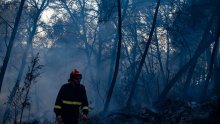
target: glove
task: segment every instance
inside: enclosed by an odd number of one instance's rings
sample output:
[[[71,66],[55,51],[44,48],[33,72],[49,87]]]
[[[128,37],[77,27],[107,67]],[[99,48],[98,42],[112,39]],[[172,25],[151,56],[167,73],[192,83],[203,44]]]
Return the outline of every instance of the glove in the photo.
[[[82,116],[82,120],[86,121],[87,119],[88,121],[88,116],[84,114]]]
[[[63,121],[61,115],[58,115],[56,118],[58,124],[63,124]]]

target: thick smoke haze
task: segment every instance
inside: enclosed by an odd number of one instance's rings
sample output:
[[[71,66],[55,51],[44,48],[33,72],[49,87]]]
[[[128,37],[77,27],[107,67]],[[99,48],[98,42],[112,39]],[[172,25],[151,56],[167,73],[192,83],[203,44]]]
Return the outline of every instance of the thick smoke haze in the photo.
[[[127,124],[153,123],[157,124],[176,123],[220,123],[219,118],[220,106],[220,81],[219,77],[220,69],[220,52],[219,48],[220,16],[220,2],[216,0],[122,0],[61,0],[57,1],[45,0],[6,0],[0,2],[0,78],[2,76],[0,98],[0,123],[6,124],[19,123],[20,116],[22,108],[16,100],[19,90],[25,85],[26,75],[32,63],[33,58],[39,53],[39,65],[44,65],[39,71],[39,75],[31,85],[28,97],[28,104],[24,109],[22,123],[55,123],[56,118],[53,109],[58,92],[63,84],[67,83],[72,70],[77,69],[82,73],[82,77],[81,84],[85,85],[89,104],[89,120],[84,123],[99,124],[110,124],[108,123]]]

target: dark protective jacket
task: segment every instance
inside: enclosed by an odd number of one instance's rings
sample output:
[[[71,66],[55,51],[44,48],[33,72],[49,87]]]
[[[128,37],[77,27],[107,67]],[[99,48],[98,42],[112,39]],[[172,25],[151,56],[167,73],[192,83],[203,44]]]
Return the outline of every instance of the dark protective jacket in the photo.
[[[67,83],[62,86],[58,94],[54,108],[54,113],[55,111],[56,116],[61,115],[61,116],[63,120],[64,124],[78,124],[79,112],[79,108],[81,107],[83,114],[88,114],[88,101],[87,99],[85,87],[81,84],[77,85],[74,85],[70,83]]]

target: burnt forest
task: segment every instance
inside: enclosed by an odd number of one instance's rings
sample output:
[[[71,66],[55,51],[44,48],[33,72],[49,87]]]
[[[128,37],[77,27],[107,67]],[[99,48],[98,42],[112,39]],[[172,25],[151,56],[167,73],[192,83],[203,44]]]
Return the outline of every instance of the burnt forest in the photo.
[[[59,124],[58,116],[54,113],[54,109],[65,110],[59,106],[55,105],[58,93],[62,86],[70,81],[71,73],[75,68],[80,75],[80,85],[84,85],[87,96],[88,107],[79,106],[79,124],[220,124],[220,4],[220,0],[0,0],[0,124]],[[84,109],[88,109],[88,119],[80,119]],[[81,103],[63,100],[63,104],[81,105]]]

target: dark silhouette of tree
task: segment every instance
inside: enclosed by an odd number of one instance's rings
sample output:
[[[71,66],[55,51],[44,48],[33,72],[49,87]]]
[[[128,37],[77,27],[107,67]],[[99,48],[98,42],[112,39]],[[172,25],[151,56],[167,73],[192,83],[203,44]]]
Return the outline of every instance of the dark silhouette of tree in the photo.
[[[212,38],[209,37],[213,37],[211,36],[213,35],[208,32],[212,29],[214,18],[216,16],[212,15],[214,16],[210,17],[209,22],[208,22],[204,32],[203,37],[195,52],[194,56],[185,64],[183,65],[175,75],[169,82],[165,87],[161,93],[156,103],[157,103],[157,105],[164,101],[166,98],[166,96],[175,83],[180,79],[183,74],[187,71],[189,67],[195,63],[196,63],[197,60],[202,53],[206,50],[207,46],[210,46],[211,42],[212,44],[213,42]]]
[[[220,34],[220,14],[217,20],[218,24],[217,25],[217,32],[215,38],[214,46],[212,52],[210,63],[208,70],[208,73],[205,81],[203,86],[201,95],[200,100],[204,100],[206,99],[206,95],[209,84],[209,81],[212,75],[213,71],[214,62],[216,58],[218,51],[219,42]]]
[[[49,1],[47,0],[43,0],[39,9],[36,5],[37,11],[35,15],[32,29],[32,30],[27,41],[27,45],[22,56],[22,60],[20,61],[22,61],[20,66],[17,78],[14,86],[12,90],[8,99],[7,105],[4,116],[3,123],[4,124],[5,122],[8,118],[10,114],[10,108],[13,98],[14,97],[16,92],[19,87],[20,83],[25,67],[26,59],[29,52],[28,52],[32,44],[33,39],[36,33],[36,30],[38,26],[39,17],[42,12],[47,6],[49,3]]]
[[[10,52],[11,53],[14,42],[15,37],[17,32],[19,23],[21,16],[23,8],[25,1],[26,0],[21,0],[21,1],[17,15],[15,21],[14,27],[12,33],[11,32],[11,37],[9,41],[9,46],[8,44],[7,50],[3,63],[0,73],[0,91],[1,93],[1,89],[4,77],[8,64],[10,56]]]
[[[30,93],[31,85],[32,87],[33,83],[36,83],[37,76],[38,77],[40,76],[40,72],[38,72],[42,69],[43,65],[40,65],[39,62],[39,53],[32,59],[31,64],[28,69],[28,71],[25,78],[24,85],[22,88],[22,93],[23,99],[21,105],[21,112],[19,124],[23,123],[22,122],[23,113],[25,108],[29,103],[30,105],[29,91]]]
[[[115,68],[111,84],[110,83],[110,87],[107,94],[106,100],[104,106],[104,112],[108,111],[108,109],[111,98],[113,91],[116,81],[119,67],[119,62],[121,53],[121,49],[122,35],[122,27],[121,12],[121,2],[122,1],[118,0],[117,4],[118,2],[118,44],[117,55],[116,59]]]
[[[132,99],[134,95],[134,93],[136,89],[136,87],[138,80],[140,74],[143,66],[144,65],[146,56],[150,45],[152,40],[152,38],[155,28],[157,17],[158,12],[160,4],[160,0],[158,0],[157,3],[155,11],[153,20],[151,29],[148,39],[144,52],[142,56],[142,58],[138,67],[137,71],[134,76],[134,79],[132,81],[132,88],[127,101],[126,104],[126,105],[128,108],[131,104]]]
[[[184,99],[188,97],[187,95],[189,86],[190,86],[191,80],[193,76],[194,70],[196,66],[197,60],[191,64],[189,69],[188,72],[186,80],[183,87],[183,93],[182,91],[183,95],[182,93]]]
[[[156,29],[155,30],[155,34],[154,32],[155,36],[155,43],[157,51],[157,57],[159,62],[160,68],[160,72],[162,77],[162,81],[164,85],[166,81],[164,70],[164,69],[161,57],[161,54],[159,46],[158,39],[157,34],[158,36]]]
[[[30,108],[31,104],[29,93],[30,93],[30,90],[34,83],[36,83],[36,78],[40,76],[40,70],[42,69],[43,65],[40,65],[39,62],[39,52],[37,55],[33,57],[29,66],[28,67],[28,71],[27,71],[23,86],[19,86],[16,90],[15,96],[13,98],[10,104],[11,104],[12,109],[14,109],[14,119],[13,116],[9,116],[11,117],[6,119],[4,117],[4,123],[10,123],[10,119],[11,120],[13,119],[14,124],[16,124],[18,123],[17,120],[19,116],[19,123],[21,124],[22,120],[23,113],[25,108]]]

